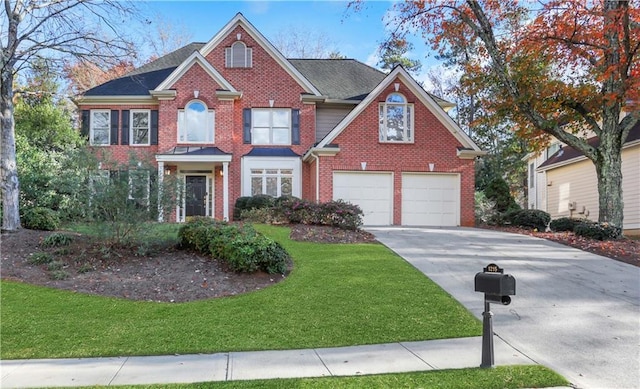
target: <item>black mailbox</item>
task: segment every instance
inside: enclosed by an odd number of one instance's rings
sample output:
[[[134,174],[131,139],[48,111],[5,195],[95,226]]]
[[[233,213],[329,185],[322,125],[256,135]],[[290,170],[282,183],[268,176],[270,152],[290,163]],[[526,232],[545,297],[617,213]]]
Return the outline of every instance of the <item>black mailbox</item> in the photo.
[[[481,272],[476,274],[475,279],[475,291],[484,293],[489,295],[502,296],[506,296],[515,295],[515,278],[509,274],[495,273]]]

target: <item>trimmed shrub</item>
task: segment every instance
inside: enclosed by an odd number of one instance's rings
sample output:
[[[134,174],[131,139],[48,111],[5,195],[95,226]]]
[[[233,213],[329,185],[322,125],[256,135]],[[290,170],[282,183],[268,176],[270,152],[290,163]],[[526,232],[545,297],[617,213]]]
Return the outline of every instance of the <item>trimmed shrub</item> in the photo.
[[[57,229],[60,224],[60,220],[56,212],[47,208],[35,207],[33,208],[29,208],[23,211],[21,218],[23,227],[34,230],[41,230],[52,231]]]
[[[539,210],[521,210],[508,213],[507,219],[511,222],[512,225],[524,228],[535,229],[539,231],[545,231],[551,219],[550,215],[546,212]]]
[[[180,241],[180,247],[191,248],[227,263],[230,269],[237,272],[250,272],[261,270],[271,273],[282,273],[286,272],[289,255],[278,243],[260,234],[250,224],[240,226],[205,218],[195,218],[181,227],[178,234]]]
[[[589,222],[583,219],[564,217],[562,218],[555,219],[550,222],[550,229],[555,232],[564,232],[566,231],[573,232],[576,226],[583,223]]]
[[[239,197],[236,201],[234,207],[233,216],[234,220],[243,220],[242,216],[244,211],[255,209],[261,209],[268,208],[273,206],[275,202],[274,198],[268,195],[255,195],[257,196],[243,197]]]
[[[575,226],[574,231],[576,235],[584,237],[603,241],[606,240],[614,240],[620,237],[622,232],[621,228],[608,223],[595,223],[583,222]]]

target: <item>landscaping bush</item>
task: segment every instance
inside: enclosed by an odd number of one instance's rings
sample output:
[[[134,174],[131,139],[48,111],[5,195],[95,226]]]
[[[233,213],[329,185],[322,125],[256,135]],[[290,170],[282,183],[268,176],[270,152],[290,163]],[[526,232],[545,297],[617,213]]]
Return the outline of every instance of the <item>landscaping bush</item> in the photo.
[[[621,236],[621,228],[608,223],[595,223],[583,222],[575,226],[574,231],[576,235],[584,237],[603,241],[606,240],[614,240]]]
[[[268,208],[273,206],[275,201],[274,198],[268,195],[257,195],[255,196],[249,196],[239,197],[236,201],[234,207],[233,216],[234,220],[243,220],[242,215],[244,211],[255,209],[261,209]]]
[[[576,226],[586,222],[584,219],[580,219],[567,217],[555,219],[550,222],[550,229],[555,232],[564,232],[566,231],[573,232]]]
[[[289,255],[278,243],[260,234],[250,225],[237,225],[205,218],[195,218],[181,227],[178,233],[181,247],[194,249],[202,253],[223,261],[228,264],[231,270],[238,272],[250,272],[261,270],[271,273],[285,273]]]
[[[507,214],[507,218],[511,223],[512,225],[524,228],[535,229],[539,231],[545,231],[551,219],[550,215],[546,212],[539,210],[535,210],[522,210],[510,212]]]
[[[474,193],[475,213],[475,219],[477,223],[485,223],[489,224],[493,219],[496,214],[495,207],[495,202],[488,199],[483,191],[477,191]]]
[[[318,215],[317,214],[318,224],[324,225],[328,225],[348,230],[357,230],[362,224],[363,211],[358,206],[342,200],[337,200],[324,203],[321,203],[317,209]]]
[[[495,211],[502,213],[512,210],[520,209],[520,206],[515,201],[510,192],[509,186],[504,179],[498,177],[491,180],[485,189],[484,192],[487,198],[495,203]]]
[[[66,246],[70,245],[72,241],[72,237],[70,235],[59,233],[53,233],[43,239],[42,244],[43,247],[57,247]]]
[[[47,208],[35,207],[33,208],[29,208],[24,210],[21,217],[23,227],[34,230],[41,230],[52,231],[57,229],[60,224],[60,220],[56,212]]]

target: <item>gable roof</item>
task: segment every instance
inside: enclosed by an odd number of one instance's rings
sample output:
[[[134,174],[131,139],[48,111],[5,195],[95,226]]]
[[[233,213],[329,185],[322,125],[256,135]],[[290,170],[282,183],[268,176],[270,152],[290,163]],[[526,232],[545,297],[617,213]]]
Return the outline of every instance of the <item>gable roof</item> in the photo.
[[[237,13],[235,17],[228,22],[216,35],[199,50],[204,57],[205,57],[216,47],[238,26],[242,27],[282,68],[304,88],[306,92],[313,95],[320,96],[320,93],[283,55],[244,17],[242,13]]]
[[[582,152],[570,146],[563,146],[537,168],[542,171],[557,167],[566,165],[577,161],[587,159]],[[624,144],[623,147],[628,147],[635,144],[640,144],[640,120],[630,131]],[[587,141],[591,147],[597,148],[600,144],[600,140],[597,136],[588,139]]]
[[[435,100],[432,96],[425,91],[408,73],[402,66],[396,66],[367,96],[363,101],[359,104],[331,131],[319,142],[316,148],[322,148],[330,145],[346,128],[350,123],[372,103],[376,100],[379,94],[398,78],[408,87],[431,112],[450,132],[462,145],[463,150],[459,150],[459,155],[464,154],[469,157],[482,155],[486,154],[471,140]]]
[[[206,60],[199,51],[195,51],[185,60],[161,83],[153,91],[159,91],[166,90],[172,87],[174,83],[180,79],[190,68],[196,64],[199,64],[212,79],[225,90],[233,92],[236,92],[235,88],[208,62]]]

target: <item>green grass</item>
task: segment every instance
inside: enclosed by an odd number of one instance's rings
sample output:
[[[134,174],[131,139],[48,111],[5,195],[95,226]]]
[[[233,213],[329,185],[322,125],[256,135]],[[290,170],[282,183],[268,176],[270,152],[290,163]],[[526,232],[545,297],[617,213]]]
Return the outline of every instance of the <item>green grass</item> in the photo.
[[[382,245],[374,244],[335,245],[295,242],[288,239],[289,230],[282,227],[256,226],[263,232],[281,243],[294,258],[295,268],[287,279],[269,288],[239,296],[184,303],[133,302],[127,300],[87,295],[2,280],[0,322],[1,359],[181,354],[229,351],[314,348],[473,336],[481,335],[481,323],[455,300],[417,270]]]
[[[304,389],[329,388],[334,389],[387,388],[424,388],[473,389],[536,388],[569,385],[566,380],[554,372],[542,366],[536,365],[526,366],[501,366],[494,369],[469,369],[447,370],[393,374],[346,377],[336,377],[239,381],[215,382],[191,384],[120,386],[114,387],[120,389],[160,389],[251,389],[255,388],[276,389],[300,388]]]

